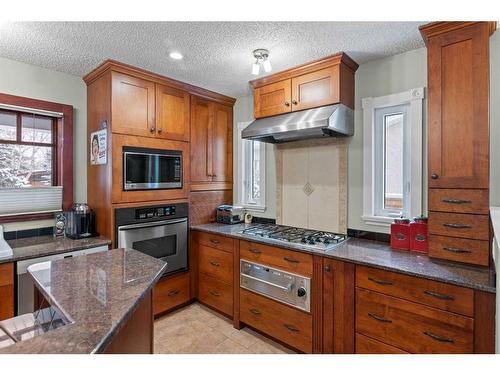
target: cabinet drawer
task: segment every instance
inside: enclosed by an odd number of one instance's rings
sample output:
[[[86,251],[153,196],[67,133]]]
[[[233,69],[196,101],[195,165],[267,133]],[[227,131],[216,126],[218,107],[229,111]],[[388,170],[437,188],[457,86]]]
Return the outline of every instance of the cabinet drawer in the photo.
[[[483,214],[487,215],[489,212],[489,195],[488,190],[484,189],[429,189],[429,210],[434,211],[479,214]]]
[[[198,262],[199,272],[216,278],[227,283],[233,283],[233,258],[232,254],[202,245],[199,246]]]
[[[199,300],[204,303],[228,315],[233,317],[233,285],[225,283],[212,277],[205,275],[199,275]]]
[[[357,288],[356,293],[356,332],[373,338],[412,353],[473,353],[473,319],[456,314],[443,311],[404,300]]]
[[[210,234],[211,233],[198,232],[197,234],[198,244],[203,245],[221,250],[228,252],[233,252],[233,240],[230,238],[218,235]]]
[[[7,263],[3,264],[0,264],[0,286],[8,285],[12,285],[14,284],[14,280],[13,263]]]
[[[429,233],[433,234],[472,239],[489,240],[489,219],[488,215],[457,214],[453,213],[429,212]]]
[[[386,271],[368,267],[361,266],[357,266],[356,271],[356,286],[419,303],[445,310],[469,316],[473,316],[473,290],[448,284]]]
[[[189,272],[188,272],[167,278],[162,278],[155,286],[153,292],[153,305],[154,315],[167,311],[190,300],[189,290],[190,292],[190,281]]]
[[[489,249],[489,242],[481,240],[474,240],[450,237],[435,235],[429,235],[429,256],[442,259],[484,266],[488,266],[490,254]]]
[[[285,343],[306,353],[312,352],[312,316],[264,297],[245,290],[240,288],[240,320],[245,323]]]
[[[260,244],[244,241],[240,241],[240,258],[250,260],[254,262],[271,266],[294,273],[312,278],[313,266],[313,260],[312,255],[283,249]]]
[[[400,349],[384,343],[366,336],[356,333],[356,354],[408,354],[408,353]]]

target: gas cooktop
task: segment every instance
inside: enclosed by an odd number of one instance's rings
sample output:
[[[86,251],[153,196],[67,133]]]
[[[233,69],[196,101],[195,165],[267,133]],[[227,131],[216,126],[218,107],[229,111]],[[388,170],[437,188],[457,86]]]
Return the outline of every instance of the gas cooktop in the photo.
[[[300,228],[271,224],[255,224],[239,233],[249,235],[285,242],[294,243],[317,250],[329,251],[348,239],[346,235]]]

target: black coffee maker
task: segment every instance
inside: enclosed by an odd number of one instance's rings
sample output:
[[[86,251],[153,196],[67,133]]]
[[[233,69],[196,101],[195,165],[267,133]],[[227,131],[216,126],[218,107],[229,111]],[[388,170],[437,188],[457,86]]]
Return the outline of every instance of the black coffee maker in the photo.
[[[70,211],[63,212],[66,219],[65,228],[65,233],[68,238],[75,239],[80,239],[98,236],[95,230],[95,212],[91,210],[87,204],[83,203],[75,203]]]

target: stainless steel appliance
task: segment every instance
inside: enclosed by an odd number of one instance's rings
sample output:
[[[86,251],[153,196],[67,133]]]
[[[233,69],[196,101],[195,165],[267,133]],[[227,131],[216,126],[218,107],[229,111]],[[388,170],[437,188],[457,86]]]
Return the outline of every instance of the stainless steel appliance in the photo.
[[[216,215],[217,222],[227,224],[233,224],[240,223],[244,221],[244,210],[242,206],[222,205],[217,208],[217,217]]]
[[[166,150],[131,147],[124,146],[123,149],[123,191],[136,190],[169,189],[182,188],[182,151]]]
[[[301,246],[315,250],[328,251],[333,249],[348,239],[346,235],[300,228],[271,224],[254,224],[239,232],[247,235],[261,237],[279,242],[288,242],[300,244]]]
[[[336,104],[327,106],[269,117],[258,119],[253,122],[242,131],[242,138],[271,143],[279,143],[312,138],[317,138],[333,136],[352,136],[354,133],[354,115],[353,110],[342,104]]]
[[[167,262],[167,267],[165,274],[187,269],[188,265],[188,203],[179,203],[174,205],[159,205],[144,207],[121,208],[115,210],[116,230],[116,236],[119,248],[131,248]]]
[[[17,284],[17,315],[20,315],[33,312],[39,307],[34,305],[34,283],[32,277],[27,273],[27,268],[32,265],[55,260],[106,251],[108,250],[108,246],[98,246],[100,247],[91,248],[77,251],[58,254],[20,261],[16,262]]]
[[[246,289],[284,303],[308,312],[310,311],[310,294],[311,282],[310,278],[298,275],[242,259],[240,262],[240,286]]]
[[[95,214],[86,203],[75,203],[72,207],[71,211],[64,212],[65,222],[64,228],[66,236],[73,239],[77,239],[93,237],[98,235],[95,230]]]

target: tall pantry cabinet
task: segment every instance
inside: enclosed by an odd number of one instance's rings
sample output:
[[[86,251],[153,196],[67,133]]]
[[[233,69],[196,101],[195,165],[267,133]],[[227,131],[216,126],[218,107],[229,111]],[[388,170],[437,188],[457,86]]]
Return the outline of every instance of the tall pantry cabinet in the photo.
[[[485,266],[489,266],[489,219],[488,215],[489,203],[489,38],[496,27],[495,22],[434,22],[420,28],[428,49],[428,159],[429,253],[431,257]]]

